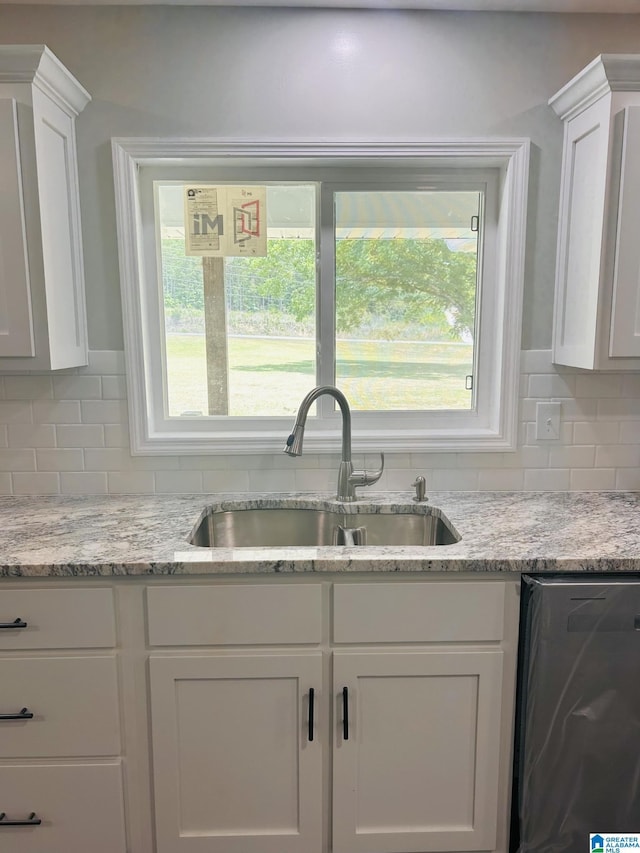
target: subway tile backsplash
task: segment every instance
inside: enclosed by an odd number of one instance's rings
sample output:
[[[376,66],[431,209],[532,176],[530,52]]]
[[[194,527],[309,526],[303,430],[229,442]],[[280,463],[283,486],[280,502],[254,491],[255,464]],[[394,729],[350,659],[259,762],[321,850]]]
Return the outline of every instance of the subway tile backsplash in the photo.
[[[309,453],[293,461],[281,454],[218,456],[131,457],[129,453],[124,353],[117,351],[92,351],[89,367],[50,376],[41,374],[0,376],[0,494],[30,495],[47,494],[120,494],[269,491],[332,491],[340,454],[320,455]],[[512,453],[392,453],[386,455],[386,469],[376,489],[409,490],[417,473],[427,477],[428,490],[640,490],[640,375],[600,374],[553,366],[548,349],[522,352],[521,364],[518,449]],[[535,437],[536,403],[551,400],[562,403],[560,439],[540,442]],[[358,454],[356,441],[353,455],[358,466],[378,467],[378,456]]]

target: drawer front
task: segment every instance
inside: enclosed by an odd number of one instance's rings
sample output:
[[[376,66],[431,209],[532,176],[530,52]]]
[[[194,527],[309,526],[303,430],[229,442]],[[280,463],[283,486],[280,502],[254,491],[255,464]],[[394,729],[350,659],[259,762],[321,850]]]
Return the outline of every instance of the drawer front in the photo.
[[[149,640],[150,646],[228,646],[266,644],[318,644],[322,635],[321,612],[321,585],[274,585],[238,585],[171,587],[150,587],[147,591]]]
[[[61,756],[114,756],[120,754],[119,716],[116,662],[113,656],[78,658],[0,658],[0,754],[3,758],[26,757],[38,758]],[[34,717],[14,720],[5,717],[20,713],[25,707]]]
[[[17,650],[71,648],[112,648],[116,641],[114,605],[112,590],[107,588],[91,589],[0,590],[0,625],[5,626],[26,623],[26,627],[0,627],[0,653],[5,650]]]
[[[482,641],[499,641],[503,638],[505,583],[491,581],[471,582],[464,581],[459,583],[435,582],[415,583],[335,584],[333,591],[334,618],[333,637],[335,643],[438,642]]]
[[[0,765],[0,812],[6,813],[5,821],[28,819],[33,811],[42,824],[29,827],[14,827],[0,821],[0,850],[16,853],[126,853],[127,848],[125,839],[122,776],[120,761],[107,764],[68,765]]]

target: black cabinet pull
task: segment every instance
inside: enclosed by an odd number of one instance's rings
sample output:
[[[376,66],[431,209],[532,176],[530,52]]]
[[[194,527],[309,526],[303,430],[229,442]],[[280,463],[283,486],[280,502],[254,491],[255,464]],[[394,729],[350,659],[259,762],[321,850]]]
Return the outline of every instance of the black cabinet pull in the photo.
[[[27,623],[22,620],[18,616],[14,622],[6,623],[0,623],[0,629],[19,629],[27,627]]]
[[[28,711],[27,707],[23,707],[20,712],[12,714],[0,714],[0,721],[7,720],[20,720],[33,719],[34,715],[33,713]]]
[[[4,826],[36,826],[41,825],[42,821],[41,819],[37,817],[35,812],[32,812],[27,819],[19,820],[6,819],[6,815],[3,811],[0,815],[0,828]]]
[[[348,687],[344,686],[342,691],[343,705],[343,740],[349,740],[349,725],[348,702]]]
[[[311,742],[314,740],[314,708],[315,692],[314,688],[309,688],[309,699],[308,722],[308,741]]]

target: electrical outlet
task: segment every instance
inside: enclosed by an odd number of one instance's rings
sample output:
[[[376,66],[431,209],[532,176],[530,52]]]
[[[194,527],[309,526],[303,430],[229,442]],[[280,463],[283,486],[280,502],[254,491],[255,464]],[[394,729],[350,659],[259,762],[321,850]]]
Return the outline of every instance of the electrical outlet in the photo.
[[[556,440],[560,438],[561,402],[538,402],[536,408],[536,430],[535,434],[536,440]]]

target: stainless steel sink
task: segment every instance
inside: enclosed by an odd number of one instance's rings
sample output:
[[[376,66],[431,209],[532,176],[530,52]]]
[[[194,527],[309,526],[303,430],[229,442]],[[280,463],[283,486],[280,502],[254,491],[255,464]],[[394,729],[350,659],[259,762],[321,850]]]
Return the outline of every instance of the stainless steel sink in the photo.
[[[364,512],[346,514],[340,511],[319,508],[279,507],[264,508],[210,509],[193,529],[189,539],[190,544],[207,548],[332,546],[337,545],[396,546],[422,546],[454,544],[460,537],[445,517],[417,512],[372,513]]]

